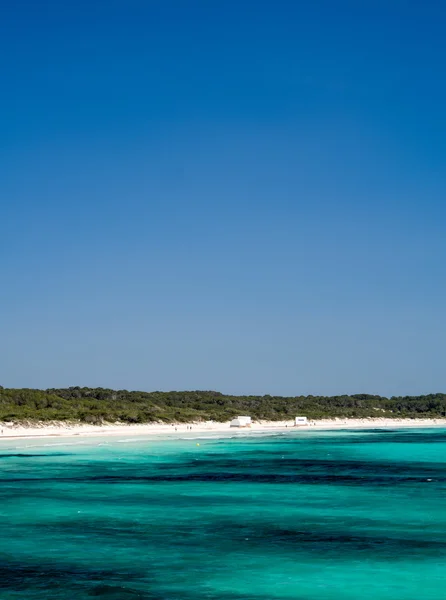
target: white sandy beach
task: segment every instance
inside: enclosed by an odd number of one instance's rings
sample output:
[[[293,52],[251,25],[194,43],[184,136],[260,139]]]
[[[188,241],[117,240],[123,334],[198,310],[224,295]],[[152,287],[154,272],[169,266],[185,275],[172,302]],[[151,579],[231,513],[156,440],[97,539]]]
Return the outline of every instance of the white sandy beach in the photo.
[[[341,419],[309,421],[308,425],[300,426],[296,428],[293,421],[266,421],[254,422],[250,428],[231,428],[229,422],[221,423],[214,422],[206,423],[174,424],[143,424],[131,425],[118,423],[101,425],[102,426],[76,423],[39,423],[27,426],[22,424],[0,423],[0,439],[17,438],[87,436],[103,436],[124,435],[137,436],[166,435],[204,433],[241,433],[245,434],[296,429],[301,431],[316,430],[355,429],[365,428],[446,427],[446,419],[404,419],[371,418],[367,419]]]

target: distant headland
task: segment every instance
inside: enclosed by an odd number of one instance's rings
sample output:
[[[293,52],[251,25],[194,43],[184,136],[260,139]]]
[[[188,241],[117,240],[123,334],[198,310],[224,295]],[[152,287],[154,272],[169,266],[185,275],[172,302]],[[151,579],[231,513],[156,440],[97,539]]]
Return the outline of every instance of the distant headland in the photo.
[[[146,423],[169,424],[173,423],[226,422],[241,414],[248,414],[256,421],[288,421],[301,414],[312,420],[331,419],[367,419],[374,418],[397,419],[441,419],[446,417],[446,394],[438,393],[416,396],[384,397],[376,395],[362,394],[327,396],[300,396],[286,397],[266,395],[233,396],[213,391],[196,391],[148,392],[79,387],[40,390],[36,389],[9,389],[0,387],[0,421],[17,423],[30,422],[65,421],[99,425],[106,423],[141,424]]]

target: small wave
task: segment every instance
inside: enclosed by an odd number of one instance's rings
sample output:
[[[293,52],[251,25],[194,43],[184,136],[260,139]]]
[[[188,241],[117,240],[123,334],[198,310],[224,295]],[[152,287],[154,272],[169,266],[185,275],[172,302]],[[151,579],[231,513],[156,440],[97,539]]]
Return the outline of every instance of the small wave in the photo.
[[[86,443],[85,441],[82,441],[78,442],[66,442],[52,443],[48,443],[41,445],[45,447],[60,446],[72,446],[81,445]]]

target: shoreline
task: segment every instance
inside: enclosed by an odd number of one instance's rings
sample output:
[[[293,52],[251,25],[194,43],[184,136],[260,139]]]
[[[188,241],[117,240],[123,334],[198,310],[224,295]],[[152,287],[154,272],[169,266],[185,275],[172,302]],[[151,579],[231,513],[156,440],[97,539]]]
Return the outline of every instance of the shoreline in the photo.
[[[187,434],[206,433],[227,433],[247,435],[252,433],[290,431],[310,431],[348,429],[424,428],[446,427],[446,418],[428,419],[391,419],[383,418],[343,419],[339,418],[308,421],[307,425],[294,426],[294,421],[265,421],[253,422],[251,427],[244,428],[230,427],[229,422],[221,423],[211,422],[205,423],[159,424],[117,424],[93,425],[77,423],[38,423],[31,425],[0,423],[0,440],[58,437],[78,437],[128,435],[133,436],[147,436],[170,435],[175,436]]]

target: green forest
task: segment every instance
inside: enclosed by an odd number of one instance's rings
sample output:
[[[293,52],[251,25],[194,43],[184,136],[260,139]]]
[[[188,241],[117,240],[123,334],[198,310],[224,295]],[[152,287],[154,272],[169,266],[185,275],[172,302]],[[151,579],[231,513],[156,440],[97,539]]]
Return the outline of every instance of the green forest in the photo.
[[[119,422],[132,423],[162,422],[167,423],[195,422],[211,420],[224,422],[240,414],[248,414],[255,420],[277,420],[292,419],[297,415],[306,416],[310,419],[345,417],[429,418],[446,417],[446,394],[439,393],[420,396],[386,397],[364,394],[325,396],[299,396],[291,397],[269,396],[233,396],[211,391],[159,392],[146,392],[79,387],[41,390],[33,389],[8,389],[0,387],[0,420],[4,422],[65,421],[77,421],[94,424]]]

